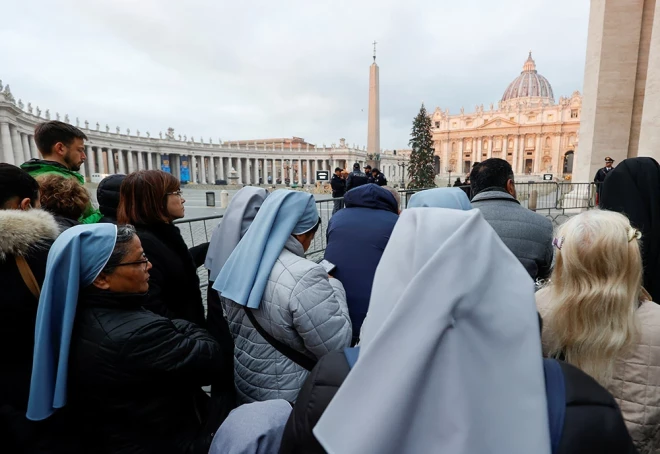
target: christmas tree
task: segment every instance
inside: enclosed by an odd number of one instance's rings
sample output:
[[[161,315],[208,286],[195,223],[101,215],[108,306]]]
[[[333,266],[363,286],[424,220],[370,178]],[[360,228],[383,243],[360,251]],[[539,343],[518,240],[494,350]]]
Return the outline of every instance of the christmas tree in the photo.
[[[434,154],[432,135],[432,126],[431,119],[428,115],[423,103],[419,112],[414,120],[409,144],[412,148],[409,164],[409,176],[410,180],[408,188],[413,189],[418,189],[435,187]]]

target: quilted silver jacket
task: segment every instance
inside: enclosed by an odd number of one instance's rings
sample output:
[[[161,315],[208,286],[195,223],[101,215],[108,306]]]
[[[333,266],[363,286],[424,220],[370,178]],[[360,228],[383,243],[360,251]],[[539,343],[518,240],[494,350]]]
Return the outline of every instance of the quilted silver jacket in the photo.
[[[304,258],[303,248],[295,238],[290,237],[272,270],[259,308],[253,310],[256,319],[267,332],[280,341],[314,359],[318,359],[329,352],[339,350],[349,346],[352,334],[351,322],[349,317],[345,292],[341,283],[335,279],[329,279],[323,267]],[[240,401],[247,402],[281,399],[294,402],[309,372],[287,358],[271,346],[253,327],[241,306],[225,298],[221,298],[235,343],[235,380]]]
[[[640,454],[655,453],[660,452],[660,306],[653,302],[645,302],[635,311],[639,321],[640,334],[628,352],[617,360],[612,381],[607,388],[619,405],[628,430]],[[550,310],[549,292],[545,289],[536,293],[536,302],[539,311],[543,318]],[[544,354],[551,342],[553,334],[544,328],[543,333]]]

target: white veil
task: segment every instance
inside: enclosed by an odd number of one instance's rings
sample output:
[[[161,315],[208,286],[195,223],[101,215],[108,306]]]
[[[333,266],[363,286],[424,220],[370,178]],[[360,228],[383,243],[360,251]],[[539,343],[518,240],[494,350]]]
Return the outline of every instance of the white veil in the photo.
[[[493,453],[512,454],[550,454],[550,443],[539,328],[534,299],[534,284],[523,267],[477,210],[465,211],[435,208],[405,209],[395,228],[376,272],[369,311],[362,334],[360,357],[313,431],[329,454],[371,454],[430,453],[473,454]]]

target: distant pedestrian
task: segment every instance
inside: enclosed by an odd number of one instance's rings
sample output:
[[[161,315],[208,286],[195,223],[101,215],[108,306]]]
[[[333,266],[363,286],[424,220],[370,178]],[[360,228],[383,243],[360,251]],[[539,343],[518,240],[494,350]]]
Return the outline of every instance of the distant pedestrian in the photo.
[[[99,184],[97,190],[97,199],[99,206],[99,210],[103,216],[98,222],[117,224],[117,209],[119,205],[120,197],[120,188],[122,183],[127,176],[123,174],[114,174],[103,179]]]
[[[375,167],[372,171],[372,177],[373,177],[371,182],[376,184],[379,186],[386,186],[388,182],[384,175],[376,168]]]
[[[459,187],[463,185],[463,183],[461,181],[460,177],[456,179],[453,185],[453,187]]]
[[[355,163],[353,166],[353,171],[349,175],[346,182],[346,191],[349,191],[354,188],[369,183],[368,177],[365,173],[361,171],[359,163]]]
[[[372,173],[372,168],[370,165],[366,165],[364,168],[364,173],[365,173],[367,177],[368,183],[374,183],[374,181]]]
[[[332,197],[336,199],[344,197],[346,190],[346,180],[342,176],[342,169],[338,167],[335,169],[335,173],[332,177],[331,182],[332,193]],[[333,215],[339,210],[343,208],[344,200],[334,200]]]

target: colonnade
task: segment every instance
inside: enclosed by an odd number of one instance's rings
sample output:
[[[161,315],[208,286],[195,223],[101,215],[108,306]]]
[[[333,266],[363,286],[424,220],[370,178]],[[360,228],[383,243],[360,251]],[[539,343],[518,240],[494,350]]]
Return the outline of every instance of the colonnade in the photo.
[[[33,158],[39,158],[38,150],[33,135],[22,132],[14,125],[7,122],[0,122],[0,142],[2,151],[0,158],[2,162],[18,165]]]

